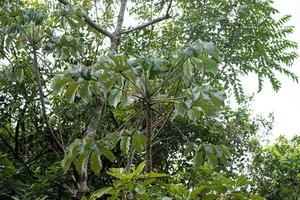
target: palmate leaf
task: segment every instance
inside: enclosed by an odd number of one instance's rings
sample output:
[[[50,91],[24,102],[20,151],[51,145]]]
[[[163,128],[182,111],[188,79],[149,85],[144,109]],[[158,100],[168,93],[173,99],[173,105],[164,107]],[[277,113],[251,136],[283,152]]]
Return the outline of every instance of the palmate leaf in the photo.
[[[67,147],[65,153],[64,158],[62,162],[62,165],[64,173],[66,173],[70,166],[72,162],[74,162],[76,169],[80,174],[86,161],[86,160],[90,158],[90,167],[93,172],[97,174],[101,171],[102,167],[102,162],[100,158],[101,155],[103,155],[107,158],[112,162],[114,162],[115,158],[114,154],[112,152],[106,145],[103,141],[100,140],[101,142],[90,139],[76,139],[72,144]],[[102,139],[103,140],[107,138]]]

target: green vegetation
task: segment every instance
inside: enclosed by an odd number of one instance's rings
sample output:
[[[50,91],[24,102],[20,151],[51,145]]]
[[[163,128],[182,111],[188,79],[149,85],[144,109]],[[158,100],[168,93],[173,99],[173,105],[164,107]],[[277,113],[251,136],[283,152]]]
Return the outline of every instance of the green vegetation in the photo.
[[[253,118],[246,105],[248,97],[244,94],[240,79],[250,73],[258,75],[259,90],[263,89],[263,81],[270,81],[275,91],[279,90],[281,84],[275,75],[281,73],[297,81],[297,76],[288,68],[298,56],[293,50],[298,46],[285,38],[294,28],[285,25],[290,16],[274,19],[273,15],[278,13],[270,1],[224,0],[167,0],[163,1],[121,0],[71,0],[0,0],[0,199],[104,199],[177,200],[250,199],[254,200],[269,199],[297,199],[299,195],[300,165],[300,151],[299,136],[290,141],[282,137],[273,146],[264,147],[258,142],[259,132],[265,134],[272,128],[272,119]],[[232,93],[240,106],[234,111],[227,102]]]

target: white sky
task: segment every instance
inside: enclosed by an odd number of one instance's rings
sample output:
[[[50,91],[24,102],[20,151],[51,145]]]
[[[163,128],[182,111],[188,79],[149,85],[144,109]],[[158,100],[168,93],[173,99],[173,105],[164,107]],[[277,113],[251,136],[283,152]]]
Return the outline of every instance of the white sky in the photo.
[[[277,136],[281,134],[285,135],[289,138],[297,134],[298,136],[300,133],[300,85],[285,77],[280,75],[279,79],[282,83],[282,87],[278,93],[274,92],[271,87],[270,84],[266,84],[261,92],[255,95],[254,101],[250,106],[253,111],[258,114],[262,114],[262,116],[266,116],[273,111],[275,118],[271,141],[273,141]],[[274,6],[279,10],[281,15],[289,14],[292,15],[292,18],[288,25],[292,25],[295,26],[295,32],[287,38],[300,44],[300,0],[274,0]],[[250,94],[257,92],[257,78],[251,77],[247,77],[244,81],[244,86],[247,93]],[[294,63],[292,70],[300,79],[300,57]],[[300,56],[300,48],[296,51]]]

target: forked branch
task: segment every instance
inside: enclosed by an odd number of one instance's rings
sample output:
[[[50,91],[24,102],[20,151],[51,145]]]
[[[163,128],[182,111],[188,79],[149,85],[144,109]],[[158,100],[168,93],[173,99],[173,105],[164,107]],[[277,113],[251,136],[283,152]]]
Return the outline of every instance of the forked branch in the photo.
[[[82,15],[81,17],[83,17],[86,23],[96,30],[97,31],[105,36],[109,37],[110,38],[114,37],[113,36],[112,34],[94,22],[91,18],[86,15]],[[70,3],[68,1],[64,0],[57,0],[61,3],[65,5],[70,5]]]
[[[133,28],[126,31],[121,32],[121,34],[127,34],[133,32],[137,30],[140,30],[147,27],[160,22],[167,19],[171,18],[170,14],[170,10],[172,5],[172,0],[170,0],[170,1],[167,8],[166,13],[164,16],[158,17],[157,18],[143,24],[137,26]]]

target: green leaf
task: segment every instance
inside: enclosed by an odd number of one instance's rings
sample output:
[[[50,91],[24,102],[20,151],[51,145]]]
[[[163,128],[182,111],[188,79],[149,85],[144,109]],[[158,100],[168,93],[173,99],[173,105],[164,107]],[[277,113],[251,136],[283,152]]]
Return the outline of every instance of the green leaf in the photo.
[[[195,153],[194,162],[194,167],[195,169],[199,169],[203,164],[203,152],[204,151],[200,150]]]
[[[204,113],[202,112],[200,107],[197,107],[193,106],[191,110],[188,111],[188,116],[190,120],[195,121],[199,120],[203,117]]]
[[[91,85],[91,90],[93,94],[98,95],[99,95],[100,91],[100,83],[96,81],[90,81]]]
[[[135,171],[138,173],[141,173],[145,166],[146,161],[142,161],[144,162],[141,162],[138,166]]]
[[[52,84],[52,88],[55,94],[57,94],[61,92],[61,91],[64,87],[69,81],[70,80],[64,79],[54,79],[53,83]]]
[[[218,197],[218,195],[214,194],[208,194],[202,199],[205,200],[216,200]]]
[[[86,195],[82,196],[81,200],[87,200],[86,196],[84,196]]]
[[[128,68],[127,66],[127,62],[128,60],[126,56],[124,55],[115,55],[110,58],[114,61],[115,65],[115,70],[118,71],[124,71]]]
[[[156,173],[153,172],[145,174],[146,177],[151,178],[155,178],[166,177],[169,175],[162,173]]]
[[[113,106],[115,108],[116,108],[118,104],[121,100],[122,92],[120,90],[116,89],[112,89],[110,92],[108,99],[109,104]]]
[[[113,187],[104,187],[106,188],[102,188],[92,193],[91,197],[89,198],[92,200],[94,200],[101,197],[106,194],[110,194],[110,193],[113,189]]]
[[[146,144],[146,140],[145,136],[141,133],[135,132],[132,136],[132,144],[135,150],[140,153],[143,152]]]
[[[89,85],[89,82],[87,81],[86,80],[83,84],[83,85],[80,91],[80,96],[86,103],[90,100],[92,95],[91,92]]]
[[[215,181],[214,183],[208,185],[207,187],[220,193],[225,193],[227,191],[227,187],[224,186],[222,181],[221,180],[217,180],[219,181]]]
[[[133,103],[134,102],[134,98],[130,97],[132,96],[127,96],[129,95],[125,92],[123,92],[120,99],[121,103],[123,106],[127,106]]]
[[[77,29],[78,27],[78,23],[77,23],[71,18],[67,16],[65,16],[65,18],[69,24],[72,29]]]
[[[206,67],[206,69],[214,75],[216,75],[218,71],[218,66],[216,62],[210,59],[206,56],[203,56],[202,59],[204,63],[204,64]]]
[[[66,91],[64,95],[65,99],[70,103],[74,102],[75,97],[76,93],[76,90],[78,87],[79,86],[77,82],[74,82],[70,84]]]
[[[22,82],[24,79],[24,69],[22,68],[16,68],[15,76],[17,77],[15,77],[18,82]]]
[[[62,161],[63,172],[66,173],[70,166],[73,160],[73,157],[69,156],[65,156],[63,160]]]
[[[79,141],[81,140],[75,140],[71,145],[67,147],[65,152],[64,159],[62,161],[63,172],[66,173],[75,157],[78,155],[78,149],[81,142]]]
[[[209,144],[207,144],[203,147],[205,147],[206,154],[209,166],[212,168],[215,168],[217,164],[217,159],[218,161],[217,157],[214,152],[214,146]]]
[[[262,197],[254,194],[251,194],[250,196],[250,200],[264,200],[266,199]]]
[[[120,148],[121,150],[124,155],[127,155],[130,147],[130,137],[128,135],[124,135],[121,137]]]
[[[143,185],[138,185],[135,187],[135,191],[139,194],[141,195],[145,193],[146,191],[145,187],[141,186]]]
[[[99,174],[102,168],[102,163],[100,157],[100,156],[93,152],[91,155],[91,166],[90,164],[91,169],[95,174]]]
[[[194,65],[195,69],[200,70],[204,69],[203,63],[200,59],[193,57],[191,59],[191,63]]]
[[[188,156],[193,150],[193,143],[189,142],[190,143],[185,144],[185,147],[183,155],[186,156]]]
[[[244,200],[248,199],[246,194],[245,194],[242,192],[232,192],[232,196],[236,198],[234,199],[239,199]]]
[[[84,152],[80,154],[76,161],[76,165],[74,166],[76,166],[76,170],[80,173],[82,173],[83,168],[85,160],[89,158],[88,157],[90,153],[89,151],[84,151]]]
[[[188,78],[192,78],[193,74],[193,67],[190,61],[190,59],[188,59],[184,62],[183,67],[183,71],[184,75],[188,77]]]
[[[192,196],[196,196],[200,193],[205,189],[206,189],[206,186],[198,186],[200,187],[196,187],[196,188],[192,190],[191,195]]]
[[[243,175],[240,176],[239,175],[236,181],[236,185],[239,186],[244,186],[248,184],[248,179]]]
[[[104,147],[100,150],[102,150],[103,155],[107,158],[112,162],[114,162],[116,158],[112,152],[112,151],[105,147]]]

